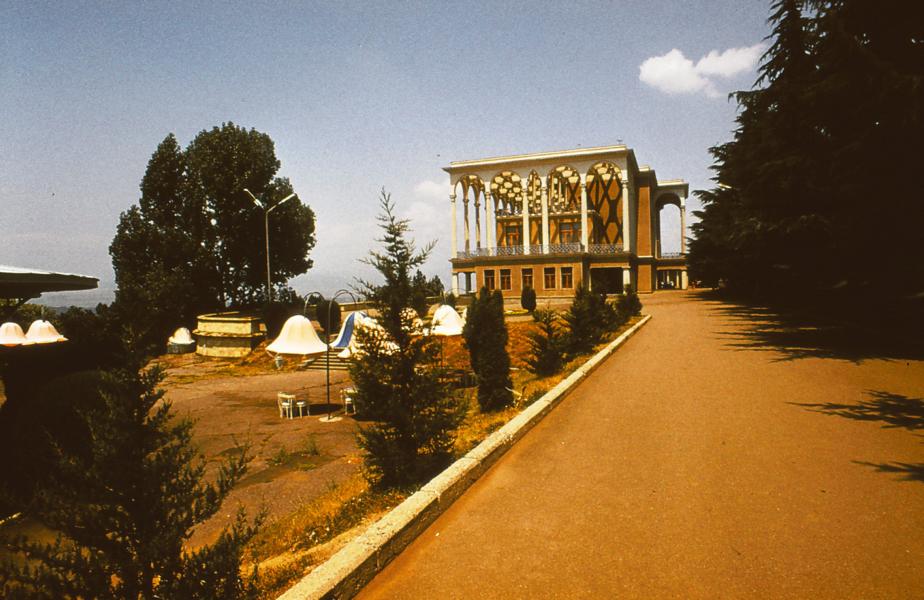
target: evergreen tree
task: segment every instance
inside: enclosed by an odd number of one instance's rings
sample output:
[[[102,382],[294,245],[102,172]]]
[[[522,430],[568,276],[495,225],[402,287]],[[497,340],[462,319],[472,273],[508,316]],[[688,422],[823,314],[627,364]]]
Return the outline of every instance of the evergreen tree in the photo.
[[[539,309],[533,312],[533,317],[538,326],[538,330],[532,331],[528,334],[531,352],[526,361],[531,371],[541,376],[547,376],[557,373],[562,368],[564,344],[561,333],[557,324],[558,318],[554,311],[546,309]]]
[[[763,58],[756,89],[735,94],[740,108],[733,140],[713,149],[716,189],[696,192],[704,205],[690,245],[690,275],[708,285],[726,284],[729,288],[768,299],[802,300],[807,292],[822,293],[828,312],[837,305],[874,300],[880,307],[919,296],[924,278],[924,263],[884,259],[884,252],[903,257],[917,253],[918,225],[923,215],[912,180],[907,177],[924,159],[924,152],[916,142],[924,131],[924,9],[919,2],[895,2],[887,12],[870,0],[810,0],[807,11],[799,0],[778,0],[772,8],[772,43]]]
[[[573,355],[589,352],[600,342],[608,326],[612,321],[609,308],[606,303],[605,296],[592,292],[582,281],[575,290],[575,294],[571,306],[564,316],[568,332],[568,351]]]
[[[385,280],[381,284],[359,281],[361,292],[371,301],[381,328],[359,328],[356,334],[363,351],[350,367],[358,402],[374,424],[360,429],[357,440],[364,453],[366,477],[374,484],[381,487],[406,486],[425,480],[447,465],[451,457],[455,431],[463,419],[465,407],[438,378],[438,346],[432,337],[411,335],[412,324],[406,311],[412,296],[411,271],[425,263],[433,245],[417,250],[413,242],[406,239],[410,222],[396,218],[390,196],[383,191],[381,199],[382,212],[378,219],[384,235],[380,240],[385,248],[380,252],[372,251],[365,261],[376,269]]]
[[[513,400],[510,375],[510,360],[506,347],[508,336],[504,315],[504,306],[503,297],[500,291],[490,292],[484,286],[470,305],[463,335],[466,346],[469,350],[472,367],[478,381],[478,400],[482,411],[498,410],[511,404]]]
[[[521,295],[521,307],[529,312],[533,312],[536,308],[537,304],[537,300],[535,290],[529,286],[523,288]]]
[[[221,468],[216,484],[203,483],[204,461],[196,462],[191,442],[192,422],[174,419],[157,386],[160,372],[127,370],[104,376],[94,403],[83,403],[79,417],[83,433],[67,446],[59,446],[56,462],[48,481],[36,495],[30,512],[59,536],[52,545],[19,538],[7,541],[8,558],[0,564],[0,590],[5,598],[241,598],[254,596],[255,572],[245,579],[240,572],[243,547],[256,531],[240,512],[234,525],[215,543],[192,553],[183,550],[194,526],[215,514],[246,466],[245,450]],[[27,558],[26,562],[16,561],[17,555]]]

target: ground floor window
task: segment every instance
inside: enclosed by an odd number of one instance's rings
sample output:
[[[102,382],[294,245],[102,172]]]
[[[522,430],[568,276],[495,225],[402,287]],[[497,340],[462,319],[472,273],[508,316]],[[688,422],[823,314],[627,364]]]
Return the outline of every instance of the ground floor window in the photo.
[[[489,290],[495,290],[495,275],[493,270],[484,270],[484,286]]]
[[[522,287],[524,289],[528,287],[533,288],[533,271],[530,267],[526,269],[522,269],[521,275]]]
[[[556,275],[554,267],[548,267],[544,269],[544,285],[545,289],[554,289],[556,286]]]
[[[500,290],[511,290],[511,269],[500,269]]]
[[[569,289],[573,287],[573,271],[572,267],[561,267],[561,288]]]

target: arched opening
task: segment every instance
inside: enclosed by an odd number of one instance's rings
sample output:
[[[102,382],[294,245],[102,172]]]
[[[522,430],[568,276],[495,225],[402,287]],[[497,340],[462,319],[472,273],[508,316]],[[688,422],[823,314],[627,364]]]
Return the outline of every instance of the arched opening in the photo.
[[[657,243],[657,257],[679,256],[681,252],[681,215],[680,200],[676,195],[670,194],[659,198],[657,205],[657,230],[658,234]]]
[[[591,222],[590,243],[595,244],[617,244],[622,242],[622,216],[620,203],[621,195],[621,173],[618,167],[612,163],[602,162],[593,166],[586,175],[586,189]]]
[[[509,252],[515,252],[523,246],[522,223],[523,188],[525,184],[519,174],[509,171],[505,171],[497,174],[491,179],[490,188],[495,204],[496,239],[499,253],[503,252],[502,248]]]
[[[581,242],[580,206],[580,177],[577,170],[567,165],[560,165],[549,172],[547,183],[549,212],[549,230],[551,251],[570,251]]]
[[[461,189],[461,197],[463,208],[463,232],[465,243],[466,252],[473,250],[477,253],[487,242],[487,231],[488,223],[484,190],[484,184],[478,175],[468,174],[461,177],[458,184]]]

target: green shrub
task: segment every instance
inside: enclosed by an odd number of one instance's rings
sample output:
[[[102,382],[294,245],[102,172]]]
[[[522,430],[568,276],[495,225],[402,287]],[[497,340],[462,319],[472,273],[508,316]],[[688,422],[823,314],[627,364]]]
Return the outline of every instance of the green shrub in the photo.
[[[522,308],[529,312],[533,312],[536,308],[537,304],[536,293],[532,287],[528,286],[523,288],[521,296],[521,304]]]
[[[591,351],[595,345],[602,341],[604,334],[612,327],[614,320],[610,306],[606,302],[605,295],[592,292],[583,282],[577,286],[571,306],[564,316],[568,332],[567,346],[569,354],[576,355]]]
[[[533,312],[533,318],[538,324],[538,331],[532,331],[528,334],[531,353],[525,360],[531,371],[541,376],[547,376],[557,373],[562,368],[564,356],[564,341],[557,323],[558,317],[553,310],[545,309],[540,309]]]

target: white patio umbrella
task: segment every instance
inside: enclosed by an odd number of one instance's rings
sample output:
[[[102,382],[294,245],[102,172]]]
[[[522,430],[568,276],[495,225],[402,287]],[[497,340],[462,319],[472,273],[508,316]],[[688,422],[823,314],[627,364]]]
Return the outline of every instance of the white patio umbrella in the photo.
[[[445,305],[442,305],[435,311],[428,334],[442,337],[449,337],[461,335],[465,324],[463,320],[453,306]],[[441,338],[440,343],[440,364],[442,369],[443,357],[443,347]]]

